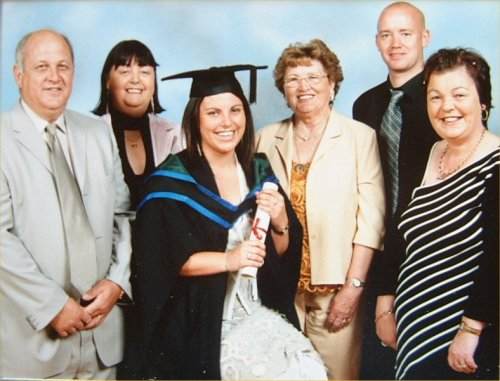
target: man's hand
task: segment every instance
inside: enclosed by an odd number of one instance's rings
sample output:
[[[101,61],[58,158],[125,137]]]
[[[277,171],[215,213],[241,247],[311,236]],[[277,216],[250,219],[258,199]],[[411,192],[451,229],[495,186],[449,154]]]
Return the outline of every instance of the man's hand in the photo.
[[[88,323],[92,320],[92,316],[72,298],[69,298],[61,311],[53,319],[50,324],[60,337],[66,337],[75,333],[80,330],[84,329]]]
[[[82,296],[82,300],[92,300],[92,302],[85,307],[85,311],[90,315],[92,319],[85,327],[85,329],[92,329],[101,324],[119,299],[122,292],[122,290],[120,286],[112,281],[106,279],[99,281],[99,282]]]

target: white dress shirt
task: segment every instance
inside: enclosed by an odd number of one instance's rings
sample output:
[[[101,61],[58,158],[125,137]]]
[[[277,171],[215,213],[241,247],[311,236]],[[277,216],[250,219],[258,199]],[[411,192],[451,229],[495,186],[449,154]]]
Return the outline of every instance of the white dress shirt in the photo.
[[[73,168],[70,151],[70,144],[65,121],[63,113],[53,122],[58,126],[56,135],[59,142],[62,148],[67,162],[72,173],[74,173]],[[48,143],[45,130],[46,126],[51,123],[42,118],[31,109],[24,100],[21,100],[21,104],[23,108],[28,116],[32,121],[35,127],[42,137],[45,142]]]

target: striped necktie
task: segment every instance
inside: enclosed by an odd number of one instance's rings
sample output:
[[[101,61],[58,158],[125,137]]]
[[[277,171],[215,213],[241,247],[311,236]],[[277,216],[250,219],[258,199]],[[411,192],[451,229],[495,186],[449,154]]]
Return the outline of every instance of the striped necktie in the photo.
[[[46,134],[49,151],[49,155],[58,196],[65,237],[65,242],[66,252],[69,260],[70,274],[70,283],[82,294],[89,290],[97,280],[97,271],[95,238],[91,227],[88,218],[79,189],[74,176],[71,171],[60,143],[56,136],[57,128],[56,124],[51,124],[46,127]]]
[[[381,139],[384,143],[387,161],[387,181],[388,187],[387,192],[391,215],[395,214],[398,202],[399,184],[399,147],[402,122],[402,116],[401,109],[398,103],[404,94],[402,90],[391,90],[391,98],[388,106],[383,116],[380,131],[380,135]]]

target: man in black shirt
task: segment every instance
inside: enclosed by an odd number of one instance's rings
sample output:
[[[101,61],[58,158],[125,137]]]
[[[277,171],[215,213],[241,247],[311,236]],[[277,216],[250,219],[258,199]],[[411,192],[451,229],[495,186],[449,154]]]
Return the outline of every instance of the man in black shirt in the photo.
[[[394,353],[389,347],[396,348],[394,329],[389,330],[390,334],[380,331],[380,327],[391,327],[396,322],[392,313],[393,298],[387,295],[394,286],[391,281],[397,273],[399,260],[389,248],[396,243],[391,242],[398,215],[410,200],[412,191],[420,182],[423,176],[429,151],[433,144],[438,138],[431,126],[427,115],[426,100],[423,83],[424,50],[430,39],[430,34],[425,25],[425,17],[419,9],[407,2],[396,2],[385,7],[378,20],[376,42],[379,51],[389,71],[387,80],[362,94],[355,102],[353,108],[353,118],[369,125],[377,131],[386,186],[387,211],[385,251],[375,258],[371,271],[372,287],[368,288],[365,331],[361,379],[394,379]],[[397,150],[397,163],[394,176],[390,173],[388,144],[381,136],[380,131],[384,114],[388,107],[391,96],[391,90],[401,90],[404,94],[398,102],[401,114],[400,135]],[[384,339],[381,344],[375,335],[375,326],[373,320],[374,301],[380,295],[375,313],[379,328],[377,334]],[[397,193],[393,196],[390,190],[394,188],[390,181],[397,181]]]

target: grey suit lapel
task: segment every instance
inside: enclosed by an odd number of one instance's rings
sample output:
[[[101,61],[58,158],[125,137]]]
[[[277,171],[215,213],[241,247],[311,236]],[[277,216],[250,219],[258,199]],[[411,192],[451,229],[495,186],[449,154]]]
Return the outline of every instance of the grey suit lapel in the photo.
[[[68,133],[68,139],[70,146],[71,157],[73,169],[76,179],[82,195],[86,195],[86,174],[87,152],[87,132],[85,127],[77,123],[70,113],[66,112],[64,114],[66,126]]]
[[[52,169],[50,163],[46,144],[39,132],[34,125],[32,121],[25,112],[20,104],[17,105],[12,112],[12,128],[19,143],[25,147],[29,151],[52,173]]]

